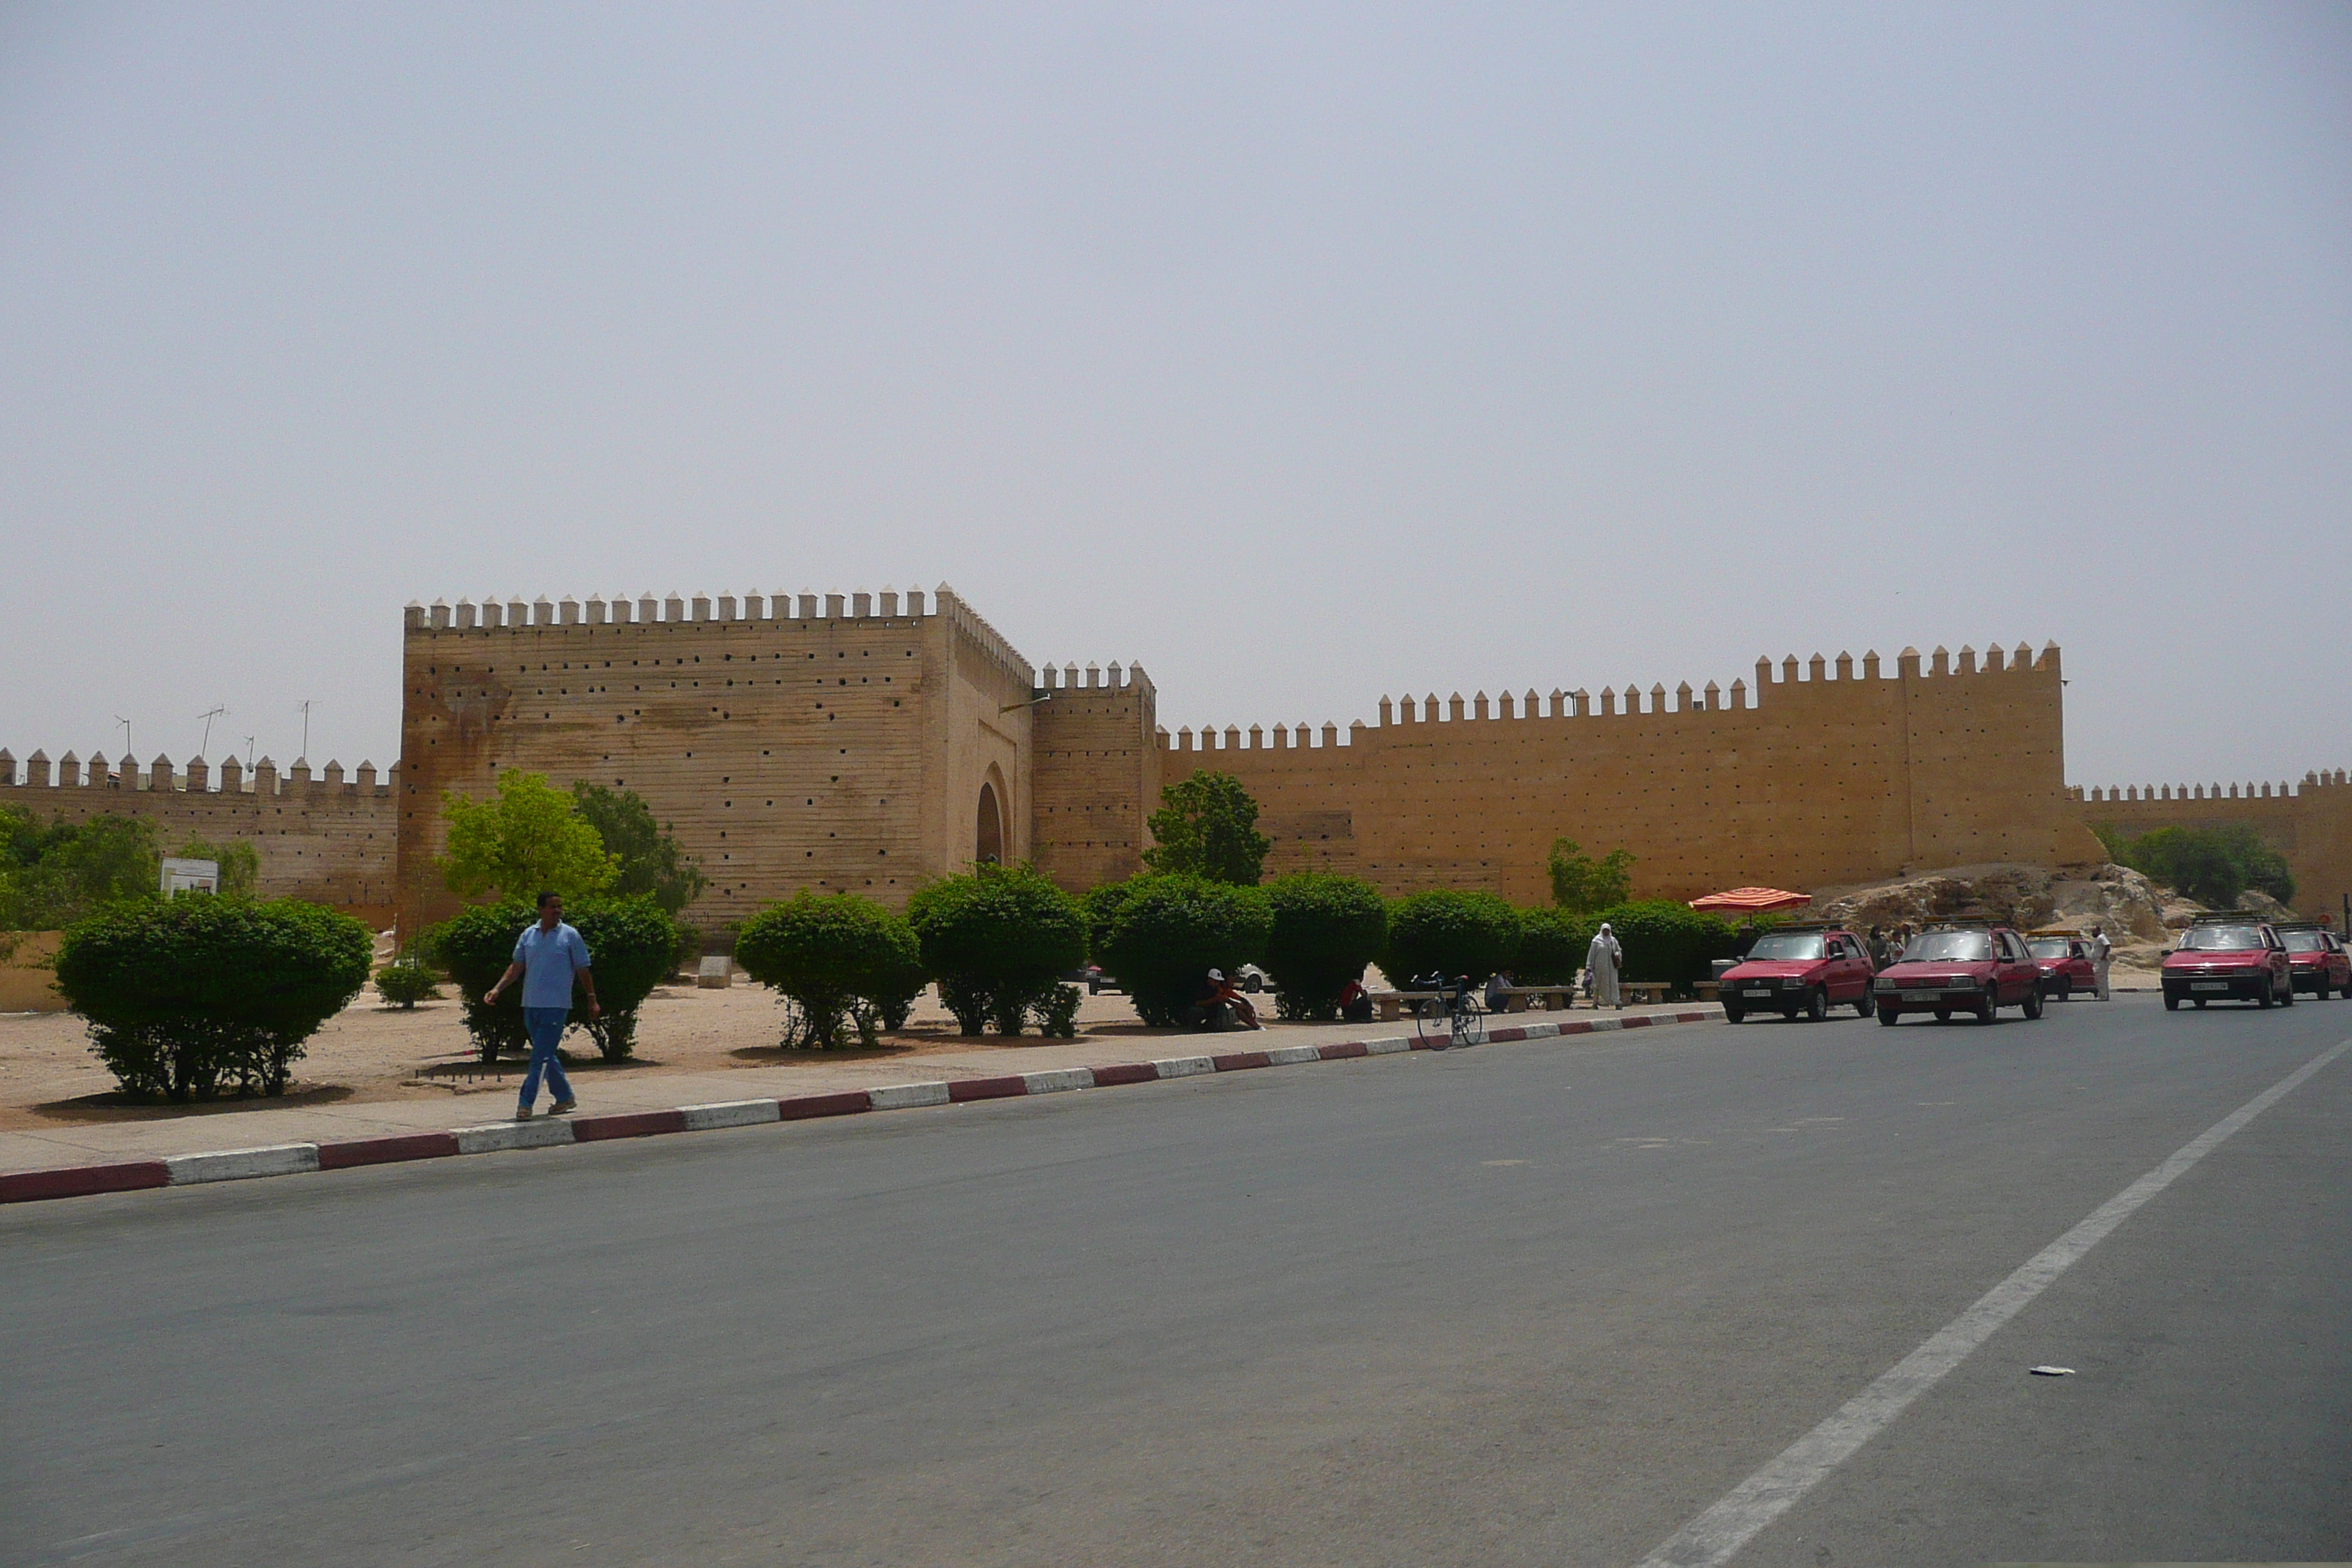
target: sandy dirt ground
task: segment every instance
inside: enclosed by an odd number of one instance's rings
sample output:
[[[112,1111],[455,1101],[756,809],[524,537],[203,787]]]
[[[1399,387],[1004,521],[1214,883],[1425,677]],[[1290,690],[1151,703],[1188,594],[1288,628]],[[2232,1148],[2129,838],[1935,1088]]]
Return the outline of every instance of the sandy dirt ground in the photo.
[[[635,1058],[629,1063],[604,1065],[584,1035],[575,1030],[564,1043],[566,1068],[590,1081],[601,1077],[879,1062],[1001,1046],[1013,1072],[1021,1053],[1047,1044],[1040,1036],[966,1037],[928,992],[901,1032],[885,1035],[881,1051],[789,1052],[778,1047],[785,1016],[772,992],[739,981],[730,988],[704,990],[678,984],[656,989],[642,1006]],[[512,1096],[520,1064],[509,1061],[499,1074],[479,1066],[454,1001],[420,1004],[413,1012],[384,1008],[371,990],[312,1037],[282,1104],[291,1106],[455,1098],[482,1092]],[[182,1117],[256,1109],[256,1101],[227,1100],[196,1107],[127,1103],[90,1047],[84,1025],[71,1015],[0,1015],[0,1131]],[[1124,994],[1108,993],[1084,1000],[1078,1016],[1081,1041],[1173,1035],[1143,1027]],[[1274,998],[1261,998],[1270,1026]]]

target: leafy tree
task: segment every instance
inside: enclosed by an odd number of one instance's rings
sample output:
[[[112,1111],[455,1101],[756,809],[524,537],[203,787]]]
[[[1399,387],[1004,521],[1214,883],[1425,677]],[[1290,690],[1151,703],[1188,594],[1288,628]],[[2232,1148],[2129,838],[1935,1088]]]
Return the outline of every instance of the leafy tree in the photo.
[[[648,897],[568,901],[563,918],[579,931],[589,951],[603,1016],[592,1020],[587,1015],[585,992],[575,985],[570,1023],[584,1027],[607,1060],[623,1060],[633,1053],[638,1010],[650,991],[671,974],[677,939],[674,923]],[[485,1063],[494,1063],[500,1054],[528,1055],[530,1043],[522,1021],[520,985],[510,987],[494,1005],[483,997],[506,972],[521,931],[538,918],[534,906],[520,898],[473,907],[425,932],[423,949],[458,989],[464,1021]]]
[[[1194,875],[1149,872],[1092,890],[1086,904],[1095,957],[1122,984],[1146,1024],[1169,1027],[1197,1021],[1196,1005],[1205,990],[1207,971],[1215,967],[1228,974],[1263,957],[1275,920],[1265,891]]]
[[[360,993],[367,982],[373,939],[361,921],[290,899],[262,903],[205,896],[115,903],[68,928],[57,958],[57,981],[70,1007],[89,1025],[94,1048],[127,1092],[180,1101],[214,1097],[226,1087],[237,1094],[282,1095],[308,1037]]]
[[[256,892],[258,876],[258,856],[255,846],[249,841],[236,840],[216,843],[192,837],[173,852],[175,857],[213,861],[218,868],[217,893],[225,897],[251,897]]]
[[[1313,873],[1297,873],[1275,879],[1263,889],[1273,916],[1263,963],[1276,984],[1277,1014],[1284,1018],[1337,1019],[1340,989],[1349,981],[1359,979],[1381,952],[1387,937],[1388,903],[1371,884],[1353,878]]]
[[[861,1045],[875,1046],[879,998],[896,994],[908,973],[920,968],[919,946],[909,922],[874,900],[854,893],[820,895],[803,888],[793,900],[770,905],[744,922],[736,939],[735,957],[754,981],[778,992],[793,1005],[782,1043],[788,1047],[835,1048],[844,1045],[844,1024],[854,1023]]]
[[[939,978],[942,1001],[957,1017],[962,1034],[978,1035],[990,1021],[1004,1035],[1020,1034],[1028,1016],[1051,1003],[1064,973],[1086,961],[1087,931],[1085,912],[1076,900],[1027,865],[981,865],[973,872],[938,879],[915,891],[906,915],[919,940],[923,966]]]
[[[2219,827],[2169,826],[2127,839],[2110,824],[2099,830],[2113,858],[2210,908],[2233,907],[2248,887],[2285,903],[2293,900],[2296,887],[2284,859],[2248,824],[2237,821]]]
[[[618,791],[584,781],[574,781],[572,789],[578,812],[593,826],[616,864],[616,876],[606,890],[615,896],[649,895],[665,912],[674,915],[698,898],[708,882],[698,863],[685,854],[673,837],[659,826],[646,801],[634,791]]]
[[[1516,955],[1510,968],[1520,984],[1563,985],[1571,984],[1585,961],[1595,925],[1590,919],[1553,906],[1518,910],[1520,928]]]
[[[0,931],[59,930],[112,903],[156,897],[160,878],[160,855],[153,824],[149,819],[102,814],[75,824],[60,816],[45,826],[23,809],[0,805]]]
[[[1622,847],[1598,859],[1583,854],[1576,841],[1561,836],[1554,840],[1549,858],[1549,870],[1555,903],[1562,910],[1580,914],[1628,900],[1633,858]]]
[[[1161,791],[1162,808],[1150,816],[1149,827],[1156,843],[1142,853],[1145,865],[1154,872],[1203,877],[1212,880],[1244,886],[1258,885],[1271,841],[1255,830],[1259,806],[1234,775],[1202,770]]]
[[[509,899],[528,899],[545,889],[571,898],[604,891],[616,878],[615,860],[570,794],[551,788],[544,775],[510,769],[500,773],[493,799],[476,803],[455,791],[444,791],[443,814],[448,825],[448,853],[438,861],[449,889],[467,899],[493,893]]]
[[[1483,891],[1433,889],[1407,896],[1391,906],[1389,942],[1381,962],[1383,972],[1394,985],[1406,985],[1426,975],[1469,976],[1475,983],[1509,965],[1515,956],[1520,929],[1518,911],[1496,895]]]
[[[1646,900],[1618,904],[1594,912],[1591,918],[1595,930],[1601,921],[1609,922],[1624,952],[1620,973],[1626,980],[1663,982],[1681,991],[1709,976],[1709,960],[1732,955],[1735,931],[1719,918],[1673,900]]]

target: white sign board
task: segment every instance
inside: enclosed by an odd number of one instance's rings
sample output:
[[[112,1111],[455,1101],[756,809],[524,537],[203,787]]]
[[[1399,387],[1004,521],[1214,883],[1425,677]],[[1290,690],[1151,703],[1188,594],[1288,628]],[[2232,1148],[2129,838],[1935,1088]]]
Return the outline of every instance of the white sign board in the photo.
[[[175,858],[166,858],[162,860],[161,890],[167,899],[184,891],[218,893],[219,870],[217,861]]]

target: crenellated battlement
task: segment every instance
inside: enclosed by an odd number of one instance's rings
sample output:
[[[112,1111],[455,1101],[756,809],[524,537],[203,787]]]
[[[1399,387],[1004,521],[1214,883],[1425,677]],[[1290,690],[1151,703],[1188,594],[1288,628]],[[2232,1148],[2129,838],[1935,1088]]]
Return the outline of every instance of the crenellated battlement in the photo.
[[[412,600],[403,612],[405,631],[515,631],[606,626],[800,620],[919,620],[929,616],[956,616],[975,626],[975,635],[1003,641],[943,583],[927,612],[924,590],[817,594],[804,589],[797,594],[681,594],[603,596],[593,595],[583,601],[568,595],[560,600],[487,597],[479,602],[462,597],[453,605],[438,598],[427,605]]]
[[[1160,749],[1176,752],[1311,749],[1360,743],[1368,731],[1423,730],[1429,726],[1610,719],[1753,711],[1811,687],[1944,679],[2031,673],[2054,678],[2060,671],[2060,648],[2051,641],[2038,654],[2022,641],[2011,651],[1990,644],[1982,655],[1965,644],[1956,658],[1940,645],[1924,658],[1915,647],[1901,650],[1892,674],[1885,673],[1876,650],[1867,650],[1859,661],[1843,650],[1832,660],[1817,652],[1801,666],[1794,655],[1784,656],[1777,670],[1769,657],[1757,658],[1753,683],[1736,678],[1727,689],[1712,679],[1701,689],[1684,680],[1672,692],[1656,681],[1645,692],[1639,687],[1562,689],[1489,692],[1381,696],[1377,726],[1354,720],[1343,732],[1336,723],[1261,726],[1209,726],[1189,727],[1160,731]]]
[[[2089,804],[2116,804],[2157,802],[2291,799],[2317,791],[2344,786],[2347,779],[2347,769],[2308,771],[2300,784],[2263,781],[2224,784],[2219,782],[2211,784],[2147,784],[2116,786],[2069,787],[2070,797]]]
[[[389,798],[394,790],[398,763],[380,781],[373,761],[363,761],[349,778],[341,762],[331,760],[315,778],[307,761],[299,759],[282,775],[273,759],[263,755],[249,771],[234,755],[223,760],[216,772],[202,756],[192,758],[182,767],[160,752],[144,764],[129,754],[113,760],[95,750],[86,761],[69,750],[53,762],[37,748],[20,766],[11,752],[0,747],[0,789],[69,792],[101,791],[135,794],[235,795],[305,798],[312,795]],[[0,803],[40,807],[36,799],[2,797]]]
[[[1149,691],[1156,690],[1139,662],[1125,667],[1114,659],[1106,667],[1090,662],[1082,668],[1074,661],[1058,668],[1049,662],[1039,667],[1034,692],[1042,693],[1096,693]]]

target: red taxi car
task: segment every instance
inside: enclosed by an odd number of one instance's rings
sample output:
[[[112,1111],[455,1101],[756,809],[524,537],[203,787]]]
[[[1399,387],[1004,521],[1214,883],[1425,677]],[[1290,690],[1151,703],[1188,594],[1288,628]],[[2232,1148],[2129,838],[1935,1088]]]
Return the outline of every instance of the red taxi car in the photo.
[[[1843,929],[1822,927],[1781,927],[1759,935],[1747,956],[1721,976],[1719,993],[1728,1023],[1738,1024],[1749,1014],[1773,1012],[1792,1020],[1801,1013],[1816,1021],[1826,1017],[1831,1005],[1853,1005],[1863,1017],[1872,1011],[1871,984],[1873,970],[1866,948],[1857,937]]]
[[[2035,931],[2028,937],[2027,947],[2041,973],[2044,997],[2068,1001],[2076,991],[2095,996],[2096,977],[2088,941],[2063,931]]]
[[[2293,1005],[2294,994],[2288,952],[2273,928],[2255,915],[2241,911],[2199,915],[2162,961],[2160,982],[2167,1010],[2176,1010],[2184,999],[2201,1008],[2214,1000],[2252,1000],[2262,1008]]]
[[[1980,1023],[1994,1023],[1999,1007],[2019,1005],[2027,1019],[2039,1019],[2044,1011],[2041,971],[2018,932],[2007,926],[1948,924],[1930,928],[1909,942],[1900,961],[1877,974],[1873,988],[1880,1024],[1893,1026],[1905,1013],[1932,1013],[1940,1023],[1958,1012],[1971,1012]]]
[[[2299,992],[2308,991],[2323,1001],[2332,994],[2342,999],[2352,999],[2352,953],[2332,931],[2315,923],[2298,922],[2273,927],[2288,952],[2293,990]]]

